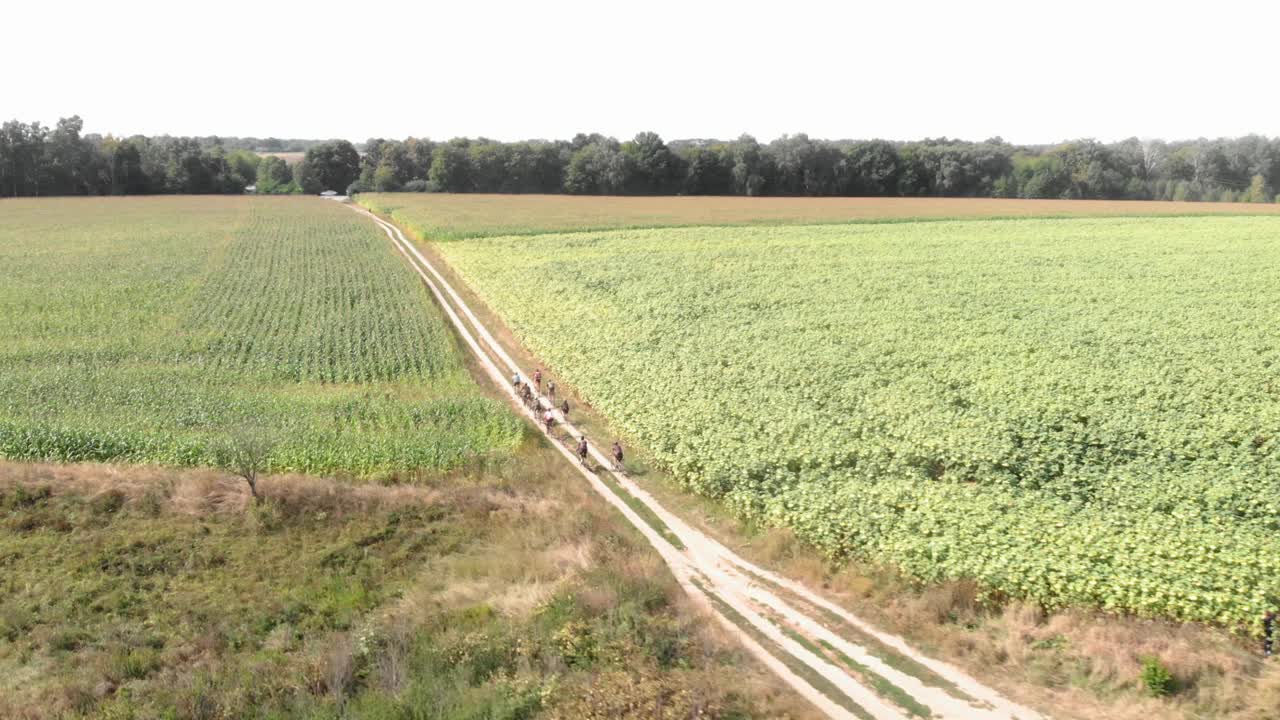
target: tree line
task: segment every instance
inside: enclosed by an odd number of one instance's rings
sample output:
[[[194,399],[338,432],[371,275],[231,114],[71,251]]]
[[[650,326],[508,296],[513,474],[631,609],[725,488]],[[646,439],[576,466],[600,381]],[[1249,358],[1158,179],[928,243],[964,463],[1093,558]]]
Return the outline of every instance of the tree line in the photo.
[[[503,142],[463,138],[442,142],[413,138],[402,141],[371,139],[366,143],[360,173],[350,191],[399,191],[640,195],[909,196],[1232,201],[1271,202],[1280,186],[1280,140],[1253,135],[1244,138],[1171,142],[1133,138],[1113,144],[1084,139],[1051,146],[1016,146],[995,138],[977,143],[940,138],[909,142],[816,140],[802,134],[781,137],[766,144],[746,135],[730,141],[686,140],[666,143],[655,133],[643,132],[626,142],[596,134],[580,134],[570,141]]]
[[[734,140],[666,140],[648,131],[626,141],[597,134],[579,134],[571,140],[503,142],[484,138],[367,140],[362,155],[350,141],[277,140],[83,135],[80,117],[71,117],[51,128],[11,120],[0,127],[0,193],[7,195],[95,195],[155,193],[236,193],[250,186],[265,193],[391,191],[644,195],[911,196],[1134,199],[1271,202],[1280,186],[1280,140],[1259,136],[1170,142],[1132,138],[1112,144],[1083,139],[1055,145],[1014,145],[997,138],[975,143],[943,138],[908,142],[811,139],[802,133],[762,143],[747,134]],[[293,165],[266,154],[286,144],[306,148],[305,159]]]
[[[342,190],[357,177],[360,159],[357,150],[349,142],[244,138],[141,136],[122,138],[83,133],[83,120],[75,116],[59,120],[53,128],[14,120],[0,125],[0,196],[92,195],[241,193],[256,183],[260,191],[274,193],[304,192],[317,193],[330,187]],[[279,157],[260,155],[258,151],[286,151],[290,148],[306,149],[306,159],[292,167]]]

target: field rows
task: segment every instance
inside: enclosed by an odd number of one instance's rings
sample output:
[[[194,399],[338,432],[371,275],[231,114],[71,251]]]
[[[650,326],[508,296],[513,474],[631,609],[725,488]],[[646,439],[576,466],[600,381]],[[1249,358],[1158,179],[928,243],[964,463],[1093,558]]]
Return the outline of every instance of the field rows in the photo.
[[[97,200],[40,200],[7,202],[0,224],[0,262],[7,278],[0,295],[0,457],[19,459],[122,461],[191,465],[209,463],[212,444],[228,434],[260,428],[279,438],[272,467],[306,472],[381,475],[454,467],[484,454],[509,452],[520,439],[520,424],[499,404],[482,396],[467,374],[454,343],[424,291],[374,227],[340,206],[316,200],[250,198],[148,198]]]
[[[284,379],[330,382],[361,382],[446,377],[458,367],[445,326],[424,311],[420,289],[404,281],[404,267],[376,236],[355,232],[351,222],[282,223],[278,217],[258,213],[236,231],[223,262],[192,301],[186,326],[195,337],[191,353],[217,366],[245,370],[260,370]]]

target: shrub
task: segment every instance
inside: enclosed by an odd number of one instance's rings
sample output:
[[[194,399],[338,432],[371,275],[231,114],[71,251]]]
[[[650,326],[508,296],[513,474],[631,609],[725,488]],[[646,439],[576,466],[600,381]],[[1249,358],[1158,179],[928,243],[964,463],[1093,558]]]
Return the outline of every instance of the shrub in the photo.
[[[721,702],[709,688],[701,686],[695,680],[677,675],[662,675],[644,667],[627,671],[612,671],[595,676],[590,684],[566,690],[548,715],[556,720],[618,720],[662,717],[668,718],[721,717],[728,709],[721,706]]]
[[[142,495],[138,502],[137,508],[141,512],[148,517],[153,518],[159,517],[163,510],[166,498],[162,491],[152,488]]]
[[[89,638],[87,634],[81,630],[77,629],[61,629],[52,634],[48,641],[49,648],[56,651],[73,651],[85,645]]]
[[[124,506],[126,498],[123,492],[113,489],[105,492],[93,498],[91,502],[91,508],[95,515],[110,515],[116,513]]]
[[[594,663],[597,650],[591,627],[582,621],[575,620],[567,623],[555,634],[554,640],[560,651],[566,664],[571,667],[589,667]]]
[[[19,485],[8,494],[0,494],[0,506],[12,509],[19,509],[30,508],[42,504],[52,496],[52,489],[48,486],[40,486],[29,488]]]
[[[139,648],[130,650],[117,650],[108,657],[103,672],[107,679],[118,684],[132,680],[141,679],[160,668],[160,655],[156,650],[149,648]]]
[[[35,624],[36,618],[30,611],[13,601],[0,605],[0,639],[11,642],[15,641]]]
[[[1174,677],[1157,656],[1148,656],[1141,659],[1142,667],[1140,676],[1141,681],[1147,692],[1153,697],[1164,697],[1172,694],[1175,689]]]

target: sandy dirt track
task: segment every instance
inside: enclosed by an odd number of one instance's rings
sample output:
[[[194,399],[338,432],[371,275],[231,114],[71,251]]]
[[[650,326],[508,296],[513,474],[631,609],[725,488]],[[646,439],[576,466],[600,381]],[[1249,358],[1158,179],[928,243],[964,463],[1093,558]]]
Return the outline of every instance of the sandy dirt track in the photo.
[[[1047,720],[1045,715],[1011,701],[951,665],[920,654],[899,637],[881,631],[803,585],[750,563],[670,512],[626,476],[608,469],[612,463],[591,443],[592,468],[580,464],[572,451],[543,428],[535,412],[520,403],[509,377],[515,372],[525,379],[533,376],[515,363],[448,282],[397,227],[358,207],[348,206],[377,223],[425,283],[486,374],[552,443],[593,488],[629,520],[660,554],[681,586],[766,666],[831,718],[889,720],[925,717],[964,720]],[[553,407],[559,429],[576,438],[583,434]],[[545,398],[539,397],[539,410],[552,407]]]

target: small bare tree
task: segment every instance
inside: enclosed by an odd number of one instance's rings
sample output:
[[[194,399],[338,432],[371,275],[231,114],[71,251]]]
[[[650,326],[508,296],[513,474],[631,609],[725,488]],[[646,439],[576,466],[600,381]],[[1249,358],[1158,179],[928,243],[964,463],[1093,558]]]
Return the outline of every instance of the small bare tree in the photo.
[[[275,447],[275,441],[264,432],[255,430],[243,430],[232,435],[215,446],[215,459],[217,466],[244,479],[248,486],[255,504],[260,500],[257,484],[258,476],[267,469],[270,456]]]

